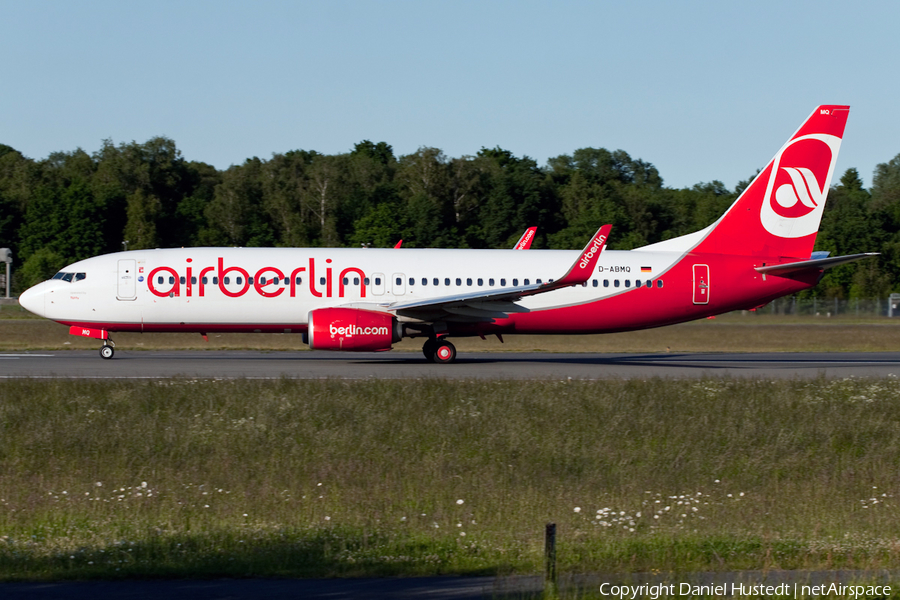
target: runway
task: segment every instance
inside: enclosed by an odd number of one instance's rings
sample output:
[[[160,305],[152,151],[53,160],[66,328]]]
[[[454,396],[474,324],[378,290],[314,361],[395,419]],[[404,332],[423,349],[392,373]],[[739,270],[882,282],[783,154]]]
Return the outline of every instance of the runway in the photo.
[[[610,378],[696,378],[710,376],[771,378],[870,377],[900,376],[900,352],[862,353],[717,353],[601,354],[579,353],[465,353],[452,365],[437,365],[426,362],[419,353],[370,353],[360,354],[307,351],[140,351],[118,350],[112,360],[102,360],[95,351],[42,351],[0,354],[0,379],[21,377],[40,378],[147,379],[178,377],[222,379],[238,378],[367,379],[448,378],[466,380],[495,378],[518,379],[570,379],[587,380]]]

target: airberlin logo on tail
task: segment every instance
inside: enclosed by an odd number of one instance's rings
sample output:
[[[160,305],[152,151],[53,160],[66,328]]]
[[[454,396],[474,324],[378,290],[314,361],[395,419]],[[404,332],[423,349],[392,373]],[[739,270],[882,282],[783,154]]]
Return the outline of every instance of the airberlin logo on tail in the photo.
[[[587,252],[584,253],[579,263],[579,267],[583,269],[587,268],[591,260],[598,251],[602,248],[606,241],[607,237],[601,234],[594,238],[593,243]]]
[[[760,220],[763,226],[769,233],[782,238],[799,238],[815,233],[818,229],[841,140],[837,137],[827,134],[809,134],[790,141],[774,158],[770,168],[768,182],[761,206]]]
[[[791,177],[791,183],[786,183],[777,187],[774,196],[777,206],[773,206],[776,212],[788,218],[796,218],[788,212],[799,209],[800,217],[808,214],[825,201],[826,195],[825,190],[819,186],[815,175],[810,169],[803,167],[780,167]]]

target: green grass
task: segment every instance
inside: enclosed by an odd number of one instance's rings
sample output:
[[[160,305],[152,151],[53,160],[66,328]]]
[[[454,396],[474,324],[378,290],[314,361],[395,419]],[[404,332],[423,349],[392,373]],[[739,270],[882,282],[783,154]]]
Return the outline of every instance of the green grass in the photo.
[[[336,381],[68,381],[5,380],[0,387],[0,579],[214,576],[327,576],[532,573],[541,571],[544,523],[557,522],[561,572],[622,572],[769,569],[895,568],[900,562],[900,384],[895,379],[794,381],[729,380],[651,381],[560,382]]]

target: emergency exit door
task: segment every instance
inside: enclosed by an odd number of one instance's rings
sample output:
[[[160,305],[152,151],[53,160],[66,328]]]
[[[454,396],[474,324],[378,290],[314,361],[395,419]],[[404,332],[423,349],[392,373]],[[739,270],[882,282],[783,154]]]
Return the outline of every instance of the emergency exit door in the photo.
[[[702,264],[695,264],[693,267],[693,304],[708,304],[710,295],[709,276],[709,269],[708,265]]]

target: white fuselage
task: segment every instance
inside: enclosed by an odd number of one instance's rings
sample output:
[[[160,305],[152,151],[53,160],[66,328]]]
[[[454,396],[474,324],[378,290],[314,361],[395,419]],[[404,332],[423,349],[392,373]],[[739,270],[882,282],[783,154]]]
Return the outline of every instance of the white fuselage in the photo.
[[[512,287],[559,278],[578,256],[578,251],[511,250],[220,248],[134,250],[100,256],[72,264],[64,271],[85,274],[79,281],[49,280],[29,289],[20,300],[30,311],[63,323],[94,323],[110,330],[163,330],[160,326],[172,326],[173,330],[206,326],[211,331],[239,326],[241,331],[305,330],[308,312],[319,308],[351,305],[386,306],[394,302],[443,297],[455,294]],[[584,286],[579,285],[521,299],[517,304],[532,312],[589,302],[623,293],[657,280],[683,255],[679,252],[632,251],[628,252],[605,251],[601,256],[593,278]]]

